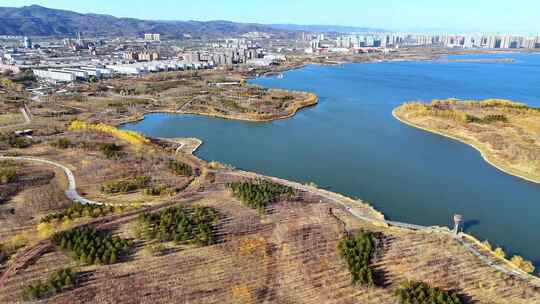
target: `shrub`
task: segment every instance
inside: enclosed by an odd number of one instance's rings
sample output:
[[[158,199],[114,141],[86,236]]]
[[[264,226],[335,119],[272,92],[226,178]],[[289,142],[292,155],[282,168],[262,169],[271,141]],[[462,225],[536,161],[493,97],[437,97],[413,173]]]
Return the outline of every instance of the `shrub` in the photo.
[[[70,268],[65,268],[57,271],[51,274],[48,279],[45,283],[39,281],[24,288],[23,293],[23,298],[25,301],[42,299],[48,297],[53,296],[57,294],[70,287],[74,286],[76,281],[77,273],[72,271]]]
[[[72,144],[70,140],[65,138],[61,138],[51,143],[51,147],[52,146],[56,148],[62,149],[66,149],[72,146]]]
[[[1,264],[6,260],[7,260],[8,255],[7,254],[3,249],[3,247],[1,243],[0,245],[0,264]]]
[[[207,207],[198,207],[188,208],[180,206],[169,208],[158,213],[145,213],[140,215],[135,230],[135,234],[148,239],[154,239],[163,242],[173,241],[178,244],[185,244],[210,245],[214,243],[214,225],[218,222],[219,218],[218,213],[215,209]]]
[[[148,188],[145,189],[144,192],[145,195],[157,196],[168,195],[173,195],[178,192],[177,191],[177,190],[164,185],[159,185],[161,186],[155,186]]]
[[[234,196],[241,200],[246,205],[251,208],[256,209],[261,213],[265,212],[268,205],[282,199],[288,199],[295,195],[295,191],[290,187],[262,180],[257,181],[252,181],[231,183],[227,185],[233,192]]]
[[[523,271],[527,273],[533,273],[535,268],[532,262],[524,260],[524,258],[520,256],[513,256],[510,262]]]
[[[508,120],[506,116],[501,114],[494,114],[492,115],[488,115],[486,116],[482,119],[483,123],[487,123],[500,122],[508,122]]]
[[[7,167],[9,168],[0,168],[0,185],[3,184],[7,184],[12,182],[16,180],[17,174],[17,173],[16,169]]]
[[[109,125],[103,124],[91,124],[75,120],[70,123],[69,129],[74,131],[79,130],[93,130],[108,134],[120,139],[124,140],[134,145],[141,145],[149,143],[150,141],[142,135],[136,132],[131,131],[121,130],[115,127]]]
[[[504,259],[506,257],[506,253],[504,251],[501,247],[497,247],[494,252],[495,256],[499,258]]]
[[[144,253],[148,255],[149,256],[159,256],[163,254],[166,249],[165,245],[163,245],[162,243],[159,243],[155,244],[150,244],[144,247]]]
[[[18,136],[14,134],[8,133],[6,134],[0,133],[0,142],[3,142],[12,148],[18,148],[20,149],[29,147],[32,143],[25,137]]]
[[[361,233],[354,237],[348,237],[341,240],[338,244],[338,251],[340,256],[346,261],[352,277],[352,282],[355,284],[360,284],[374,286],[374,274],[369,264],[375,249],[375,239],[372,233],[367,232],[365,233]]]
[[[88,217],[98,217],[105,216],[112,213],[116,211],[115,207],[111,206],[102,206],[87,204],[86,205],[79,203],[73,203],[69,208],[61,212],[57,213],[53,213],[45,216],[41,218],[40,222],[45,223],[50,223],[54,221],[58,222],[66,220],[72,220],[77,218]]]
[[[457,293],[453,292],[448,292],[436,287],[431,287],[425,283],[413,281],[406,281],[401,284],[396,292],[395,292],[400,304],[437,304],[459,304],[463,303]]]
[[[482,123],[483,121],[482,119],[473,115],[466,114],[466,119],[465,119],[467,123]]]
[[[122,153],[121,154],[122,148],[122,147],[113,143],[104,143],[99,145],[99,150],[103,153],[106,158],[111,159],[117,159],[121,157]]]
[[[132,180],[124,180],[107,182],[101,186],[101,192],[108,194],[126,193],[140,189],[145,187],[150,183],[150,178],[146,176],[139,176]]]
[[[169,163],[169,167],[176,175],[185,176],[191,176],[193,173],[192,167],[184,163],[176,161],[172,161]]]
[[[99,231],[92,227],[85,227],[56,233],[53,237],[54,243],[62,249],[71,251],[76,259],[83,263],[90,264],[115,264],[121,249],[126,249],[131,246],[130,242],[121,238],[112,236],[108,233],[104,231]]]
[[[496,122],[507,122],[508,120],[506,116],[504,115],[492,114],[494,115],[487,115],[483,118],[480,118],[472,115],[466,114],[466,122],[469,123],[475,123],[488,124]]]

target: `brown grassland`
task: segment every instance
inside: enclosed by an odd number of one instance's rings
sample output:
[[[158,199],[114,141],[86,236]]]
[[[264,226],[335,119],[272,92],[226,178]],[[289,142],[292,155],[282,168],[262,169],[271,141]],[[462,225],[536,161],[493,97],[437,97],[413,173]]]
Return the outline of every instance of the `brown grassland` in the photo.
[[[10,150],[6,152],[35,156],[60,162],[73,170],[79,183],[78,190],[89,198],[117,205],[129,205],[124,212],[96,219],[86,218],[47,227],[53,232],[88,223],[134,241],[134,247],[121,256],[117,264],[90,266],[73,260],[69,254],[50,244],[43,253],[38,254],[7,279],[0,293],[0,303],[17,303],[21,301],[23,288],[63,267],[71,266],[80,273],[75,286],[45,300],[57,303],[357,303],[397,303],[393,292],[401,282],[407,279],[417,279],[442,288],[457,291],[473,303],[534,303],[540,301],[540,291],[524,282],[495,271],[470,254],[452,238],[438,234],[375,226],[357,219],[316,192],[299,192],[290,199],[273,204],[262,214],[241,204],[225,185],[230,182],[246,179],[244,175],[232,169],[209,169],[206,163],[188,154],[176,154],[176,160],[188,163],[203,172],[192,180],[169,174],[163,164],[174,158],[175,145],[170,142],[154,142],[141,146],[130,145],[109,135],[91,130],[70,131],[45,139],[24,150]],[[3,249],[12,246],[13,235],[23,235],[18,246],[11,248],[10,258],[2,263],[3,270],[40,240],[47,240],[50,234],[32,238],[27,237],[43,231],[36,227],[38,215],[66,208],[65,198],[57,197],[58,204],[48,205],[49,199],[24,200],[19,198],[39,187],[40,191],[58,195],[58,189],[66,186],[63,174],[46,167],[20,162],[15,188],[2,206],[15,208],[15,212],[2,219],[2,227],[11,227],[2,231]],[[208,246],[182,245],[166,242],[155,252],[156,241],[138,238],[131,230],[140,212],[155,212],[171,205],[214,207],[220,214],[219,222],[214,226],[215,244]],[[336,250],[338,241],[346,235],[361,231],[373,231],[377,236],[377,247],[371,262],[376,274],[377,287],[365,287],[352,284],[348,269]],[[106,181],[129,178],[141,174],[151,176],[151,182],[184,187],[177,194],[154,197],[146,195],[140,190],[118,195],[104,195],[98,187]],[[123,155],[111,160],[99,152],[88,148],[102,142],[115,143],[123,147]],[[21,221],[20,226],[14,225],[15,219],[26,216],[24,208],[28,201],[37,204],[32,220]],[[61,149],[51,146],[58,136],[70,139],[72,147]],[[359,208],[367,217],[379,218],[368,208]],[[26,184],[24,176],[35,176],[35,182]]]
[[[468,303],[540,303],[540,290],[515,277],[498,272],[473,255],[448,234],[387,227],[353,217],[349,210],[329,199],[329,192],[311,187],[297,189],[287,196],[279,196],[262,210],[251,209],[234,195],[228,185],[240,181],[256,182],[254,176],[215,162],[209,163],[190,154],[200,144],[196,139],[174,140],[147,139],[124,133],[112,127],[154,111],[192,112],[208,115],[213,110],[231,118],[247,119],[251,117],[277,119],[293,114],[297,105],[312,96],[306,93],[266,90],[241,83],[245,75],[224,71],[218,73],[200,72],[165,73],[136,79],[114,79],[100,84],[80,84],[67,94],[54,94],[29,107],[33,117],[29,128],[35,130],[32,139],[0,137],[0,155],[29,156],[57,162],[69,168],[76,177],[78,193],[91,200],[107,204],[107,212],[86,211],[47,222],[42,221],[43,216],[65,212],[74,205],[64,195],[68,182],[63,172],[54,167],[26,161],[0,161],[0,267],[0,303],[23,303],[24,289],[40,280],[44,282],[50,274],[67,267],[78,273],[73,284],[37,301],[51,303],[359,303],[396,304],[395,291],[404,280],[419,280],[443,289],[457,291]],[[178,206],[191,207],[200,206],[212,208],[218,215],[207,232],[203,223],[197,228],[213,237],[210,243],[160,241],[137,233],[143,215],[159,214]],[[55,233],[83,227],[91,226],[128,240],[131,245],[120,252],[115,262],[94,264],[76,259],[53,240]],[[338,243],[345,237],[363,231],[372,231],[377,243],[369,263],[375,274],[375,286],[354,285],[346,263],[338,254]],[[526,143],[525,135],[538,126],[536,118],[520,109],[508,108],[503,126],[521,135],[518,139]],[[368,219],[380,220],[382,216],[365,203],[334,195]],[[466,104],[454,103],[468,113],[481,118],[498,113],[496,107],[475,108]],[[20,106],[24,95],[14,93],[17,98],[0,104],[14,114]],[[500,126],[504,122],[497,121],[486,124],[470,123],[473,128]],[[224,86],[215,84],[237,79],[238,85]],[[520,117],[519,130],[507,125]],[[497,131],[489,129],[485,141],[495,144],[488,135]],[[4,134],[13,133],[14,129],[0,130]],[[438,117],[434,122],[451,124]],[[177,150],[181,142],[187,145]]]

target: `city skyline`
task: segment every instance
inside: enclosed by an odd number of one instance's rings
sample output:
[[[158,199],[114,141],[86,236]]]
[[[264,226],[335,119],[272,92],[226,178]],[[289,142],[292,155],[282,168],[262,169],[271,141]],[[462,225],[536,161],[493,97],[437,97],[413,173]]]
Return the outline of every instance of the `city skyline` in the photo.
[[[273,24],[334,25],[379,28],[391,31],[439,32],[483,32],[507,34],[535,34],[540,32],[540,24],[537,20],[537,13],[540,9],[540,3],[530,0],[521,0],[512,2],[479,0],[473,2],[464,0],[450,1],[436,1],[414,0],[405,2],[391,0],[381,3],[346,0],[330,2],[298,0],[290,1],[278,0],[270,2],[257,0],[238,0],[214,3],[203,6],[196,2],[186,1],[155,0],[150,7],[146,1],[100,1],[86,2],[59,0],[36,1],[28,0],[4,0],[0,6],[17,7],[34,4],[59,9],[71,10],[82,13],[90,13],[107,14],[119,17],[128,17],[152,20],[226,20],[238,22]]]

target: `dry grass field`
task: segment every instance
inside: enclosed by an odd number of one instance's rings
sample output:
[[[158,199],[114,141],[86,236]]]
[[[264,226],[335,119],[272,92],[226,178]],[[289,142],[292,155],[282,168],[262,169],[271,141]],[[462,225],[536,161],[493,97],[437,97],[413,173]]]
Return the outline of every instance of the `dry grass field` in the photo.
[[[398,302],[395,293],[401,283],[407,280],[419,280],[443,289],[457,291],[467,303],[512,303],[519,304],[540,303],[540,291],[517,278],[505,275],[487,266],[448,235],[377,226],[360,220],[328,198],[328,191],[300,188],[285,196],[276,196],[265,208],[254,209],[230,189],[230,184],[248,180],[253,185],[261,182],[257,177],[217,164],[209,164],[190,154],[198,141],[184,140],[189,145],[175,153],[179,142],[152,139],[139,141],[113,128],[100,128],[89,123],[108,123],[114,125],[152,111],[224,111],[228,114],[260,115],[255,110],[277,117],[290,114],[291,106],[305,94],[266,90],[245,85],[217,86],[219,82],[242,79],[241,75],[227,72],[223,75],[199,73],[172,73],[138,79],[111,80],[107,89],[81,84],[66,95],[55,95],[31,107],[33,119],[28,128],[35,129],[32,138],[0,137],[0,155],[24,155],[58,162],[74,172],[78,193],[89,199],[108,204],[106,212],[84,211],[67,215],[74,205],[63,195],[68,183],[63,173],[55,168],[30,162],[0,162],[0,191],[0,303],[24,303],[25,290],[39,281],[46,282],[51,274],[69,266],[78,276],[63,289],[49,282],[41,287],[58,290],[34,301],[45,303],[357,303],[394,304]],[[113,261],[91,263],[69,251],[80,245],[67,245],[56,241],[55,233],[75,231],[83,226],[93,227],[128,241]],[[338,243],[346,237],[364,231],[373,232],[376,245],[369,262],[375,274],[375,286],[353,285],[347,264],[338,252]],[[498,129],[512,130],[523,145],[538,141],[536,117],[520,109],[505,107],[507,122],[463,123],[458,126],[472,129],[483,135],[495,134]],[[164,237],[169,208],[182,206],[187,215],[178,221],[173,241]],[[367,205],[334,195],[332,199],[342,200],[360,214],[376,219],[382,218]],[[460,103],[459,110],[483,119],[498,112],[498,108],[478,108]],[[443,117],[429,118],[422,115],[410,115],[397,111],[404,118],[451,126]],[[200,210],[212,210],[217,216],[210,224],[199,221]],[[192,229],[199,233],[184,243],[178,240]],[[140,233],[141,227],[149,230],[160,227],[153,237]],[[74,119],[88,123],[86,127],[70,128]],[[488,135],[489,146],[508,142],[504,139],[495,141]],[[203,239],[210,234],[212,242],[194,242],[195,238]],[[535,150],[525,156],[517,155],[514,159],[533,158]],[[45,215],[54,215],[57,220],[41,221]],[[251,198],[259,202],[268,192]],[[164,215],[158,224],[149,220]],[[2,105],[11,111],[19,107]],[[106,247],[102,246],[93,251],[103,252]],[[95,242],[87,237],[84,244]],[[505,145],[498,153],[507,152]]]
[[[506,172],[532,181],[540,183],[540,110],[527,107],[526,105],[504,100],[491,99],[482,101],[467,101],[449,100],[435,101],[431,104],[415,103],[407,103],[397,108],[394,113],[397,118],[408,124],[457,139],[474,147],[480,151],[485,159],[493,165]]]
[[[0,296],[1,301],[7,303],[17,302],[23,287],[32,281],[44,277],[61,266],[72,265],[83,273],[74,289],[68,290],[49,301],[61,303],[309,303],[396,303],[393,291],[404,279],[418,279],[443,288],[454,289],[469,297],[472,303],[535,303],[540,300],[540,292],[516,280],[499,274],[482,264],[450,239],[431,234],[371,227],[356,223],[347,230],[368,229],[378,232],[380,244],[372,264],[379,276],[381,287],[352,286],[347,268],[336,252],[337,243],[344,233],[340,219],[346,216],[344,212],[335,211],[323,202],[283,202],[277,205],[271,215],[261,216],[254,211],[248,210],[223,190],[188,204],[215,206],[224,216],[216,229],[222,240],[217,244],[207,247],[178,246],[167,244],[163,254],[154,257],[144,252],[148,241],[137,242],[136,249],[117,264],[106,266],[79,266],[63,253],[57,250],[47,253],[11,278]],[[110,228],[118,234],[130,235],[128,223]],[[57,261],[64,261],[60,266]]]
[[[86,131],[69,131],[61,136],[70,139],[72,146],[62,149],[51,146],[56,137],[26,149],[25,154],[58,161],[71,168],[80,182],[79,192],[91,198],[102,199],[114,204],[140,202],[140,207],[127,212],[98,218],[94,226],[133,241],[133,247],[119,257],[118,262],[110,265],[90,265],[74,261],[69,254],[54,245],[32,259],[7,279],[0,295],[0,303],[21,303],[24,287],[39,280],[44,281],[51,273],[68,266],[79,272],[75,285],[43,301],[55,303],[369,303],[396,303],[394,292],[400,283],[408,279],[416,279],[447,290],[455,290],[472,303],[539,303],[540,291],[519,280],[496,272],[469,253],[450,237],[437,234],[374,226],[356,219],[347,212],[316,193],[299,192],[293,197],[275,202],[263,214],[242,204],[225,185],[245,178],[231,169],[214,171],[201,182],[195,196],[184,198],[181,191],[178,195],[153,198],[136,191],[118,196],[101,194],[99,187],[102,183],[144,173],[152,177],[152,182],[174,185],[184,183],[185,177],[169,175],[162,162],[171,158],[175,149],[154,144],[142,147],[130,146],[105,134]],[[172,205],[212,207],[219,213],[219,221],[212,227],[216,242],[210,246],[163,243],[156,252],[157,241],[139,238],[133,231],[139,212],[156,212]],[[352,284],[349,270],[337,252],[337,244],[345,235],[370,230],[376,234],[377,246],[371,264],[376,274],[376,286],[368,287]],[[17,198],[34,187],[42,187],[43,192],[65,186],[65,182],[51,169],[21,162],[20,175],[40,176],[37,172],[49,173],[48,178],[35,185],[26,186],[8,198],[8,205],[17,208],[24,206],[24,201]],[[99,152],[84,147],[80,142],[89,142],[93,146],[105,142],[121,145],[124,156],[110,160]],[[2,264],[4,269],[33,243],[29,241]],[[182,160],[192,159],[187,155],[179,155]],[[35,219],[25,224],[31,226],[36,224]],[[199,161],[192,166],[205,166]]]
[[[163,73],[151,75],[140,78],[123,78],[104,81],[99,84],[83,84],[70,88],[69,93],[51,95],[46,98],[47,103],[40,108],[49,111],[48,115],[53,116],[79,115],[93,122],[105,122],[111,124],[116,124],[128,120],[136,119],[148,112],[173,112],[197,114],[244,120],[262,121],[285,118],[295,114],[299,109],[317,104],[317,98],[313,94],[272,89],[267,89],[247,84],[244,81],[246,74],[235,71],[221,71],[215,70],[192,72],[188,71]],[[92,113],[87,116],[83,113]],[[54,112],[50,111],[55,108]]]
[[[0,114],[0,127],[5,126],[16,124],[20,124],[25,122],[23,115],[20,112],[16,111],[18,112],[8,113],[4,113]]]

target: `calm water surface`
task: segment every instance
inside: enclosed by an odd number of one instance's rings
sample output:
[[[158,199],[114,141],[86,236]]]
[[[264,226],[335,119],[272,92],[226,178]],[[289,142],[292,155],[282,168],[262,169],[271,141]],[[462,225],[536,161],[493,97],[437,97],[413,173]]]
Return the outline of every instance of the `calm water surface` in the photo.
[[[465,215],[467,231],[496,245],[502,245],[510,254],[520,254],[540,265],[540,186],[503,173],[487,164],[473,148],[446,138],[403,125],[392,117],[391,112],[393,108],[406,101],[453,97],[477,99],[493,97],[507,98],[528,103],[533,106],[540,106],[540,55],[497,55],[516,58],[516,63],[494,63],[406,62],[355,64],[340,66],[312,66],[286,73],[284,79],[262,78],[251,82],[262,86],[315,92],[320,98],[320,105],[297,113],[294,118],[267,123],[249,123],[189,115],[151,114],[142,122],[126,125],[126,129],[135,130],[154,137],[198,137],[205,143],[196,154],[207,160],[217,160],[243,169],[302,182],[313,182],[322,187],[370,202],[390,219],[426,225],[450,225],[453,213]]]

